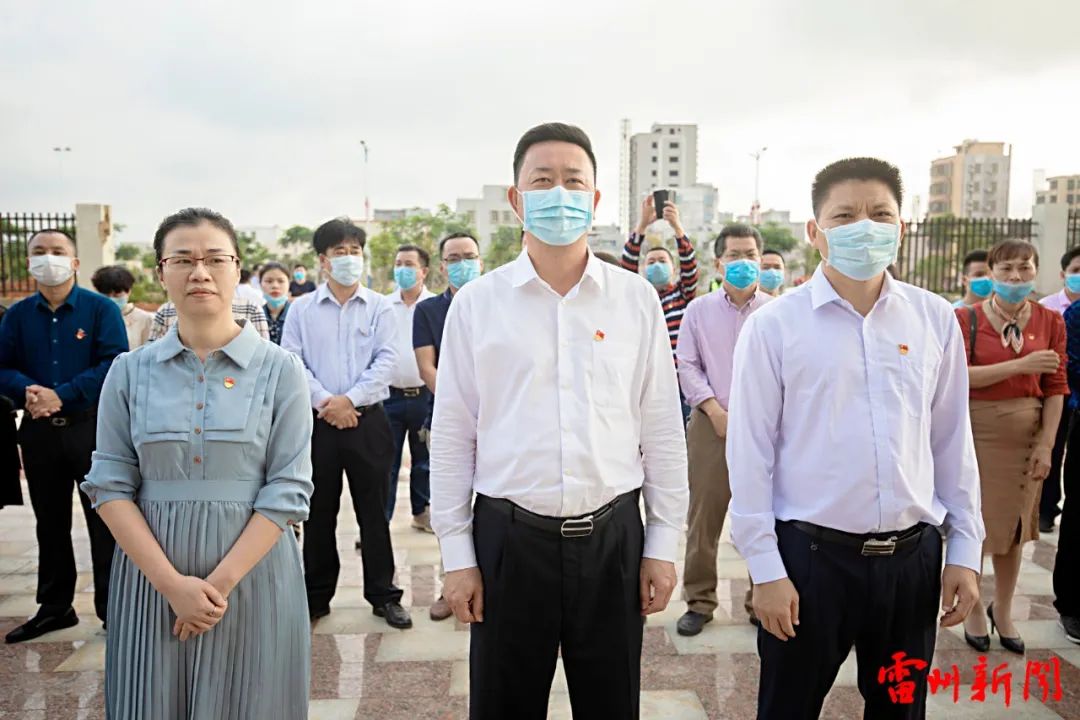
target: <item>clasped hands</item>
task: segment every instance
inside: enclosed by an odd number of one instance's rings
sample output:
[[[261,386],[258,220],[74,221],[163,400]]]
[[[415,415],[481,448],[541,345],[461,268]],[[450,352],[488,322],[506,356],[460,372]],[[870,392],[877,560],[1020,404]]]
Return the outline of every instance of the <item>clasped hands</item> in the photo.
[[[319,405],[318,418],[324,420],[332,426],[340,430],[357,427],[361,413],[356,410],[351,400],[347,396],[341,395],[326,399]]]
[[[58,413],[62,407],[62,402],[54,390],[37,384],[26,387],[25,393],[25,409],[33,419],[46,418]]]
[[[221,621],[228,607],[228,594],[233,586],[212,572],[206,580],[193,576],[178,576],[165,587],[162,592],[176,616],[173,633],[181,641],[200,635],[208,631]]]

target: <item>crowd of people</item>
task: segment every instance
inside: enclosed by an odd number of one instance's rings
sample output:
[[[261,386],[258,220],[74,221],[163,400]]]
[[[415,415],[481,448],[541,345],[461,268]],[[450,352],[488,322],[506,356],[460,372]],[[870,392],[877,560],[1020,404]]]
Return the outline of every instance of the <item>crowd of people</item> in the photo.
[[[17,437],[39,538],[38,612],[5,637],[12,644],[76,624],[71,490],[76,485],[91,538],[96,613],[107,629],[106,702],[109,718],[305,717],[310,679],[310,624],[329,614],[342,569],[335,535],[344,480],[360,530],[364,599],[391,628],[413,626],[396,579],[390,530],[405,442],[410,446],[409,507],[412,528],[439,536],[443,592],[428,613],[471,625],[470,717],[544,718],[557,657],[563,659],[574,717],[638,717],[643,618],[666,608],[674,591],[680,538],[686,532],[681,635],[698,635],[718,610],[717,552],[725,519],[751,578],[743,603],[759,634],[759,718],[814,718],[853,646],[868,717],[922,717],[927,684],[920,678],[912,705],[898,707],[873,676],[899,651],[930,661],[939,627],[963,624],[968,645],[985,653],[995,632],[1005,650],[1025,652],[1012,612],[1024,544],[1061,524],[1053,589],[1066,638],[1080,644],[1080,582],[1072,571],[1080,550],[1080,508],[1074,498],[1080,442],[1073,430],[1080,366],[1080,248],[1061,258],[1063,290],[1037,303],[1032,298],[1040,257],[1032,244],[1012,239],[968,254],[961,269],[966,294],[955,304],[890,276],[904,232],[900,173],[874,158],[841,159],[813,180],[807,235],[824,260],[803,285],[786,292],[785,260],[752,225],[730,224],[712,241],[717,279],[700,297],[698,259],[674,201],[659,209],[650,194],[619,259],[590,251],[586,240],[600,196],[592,144],[580,128],[551,122],[528,130],[515,148],[509,201],[523,226],[519,258],[485,275],[479,240],[466,232],[447,235],[437,246],[446,292],[430,292],[431,255],[415,244],[398,247],[389,296],[363,286],[365,231],[343,218],[326,221],[312,235],[322,283],[304,267],[271,262],[247,271],[232,223],[216,211],[191,207],[164,218],[154,237],[155,272],[169,299],[154,315],[128,302],[135,279],[124,266],[101,267],[82,288],[75,241],[61,230],[42,230],[29,239],[28,264],[38,291],[10,307],[0,323],[0,391],[22,415]],[[660,219],[671,227],[678,252],[646,244],[647,229]],[[978,581],[987,555],[994,567],[994,595],[983,610]]]

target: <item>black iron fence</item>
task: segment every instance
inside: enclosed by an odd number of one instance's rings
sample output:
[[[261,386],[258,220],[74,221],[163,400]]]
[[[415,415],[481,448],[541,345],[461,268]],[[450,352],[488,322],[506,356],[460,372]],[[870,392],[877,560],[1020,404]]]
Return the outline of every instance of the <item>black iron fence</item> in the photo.
[[[1080,245],[1080,209],[1069,209],[1067,224],[1066,245],[1067,249],[1071,249]]]
[[[0,213],[0,297],[32,292],[34,288],[34,284],[29,274],[27,264],[27,244],[33,234],[47,228],[61,229],[74,238],[76,222],[74,214],[40,214]]]
[[[987,249],[1002,239],[1018,239],[1032,241],[1033,222],[1029,219],[1010,219],[1006,218],[976,219],[943,217],[923,220],[917,224],[909,224],[907,234],[902,244],[897,262],[899,279],[935,293],[960,295],[963,291],[961,279],[963,257],[972,250]]]

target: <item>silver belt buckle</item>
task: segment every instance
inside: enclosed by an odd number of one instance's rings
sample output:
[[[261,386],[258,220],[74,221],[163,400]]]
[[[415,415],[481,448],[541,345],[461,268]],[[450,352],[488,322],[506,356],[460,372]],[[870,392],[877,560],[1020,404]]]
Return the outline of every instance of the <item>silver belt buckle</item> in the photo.
[[[51,425],[55,427],[65,427],[69,425],[69,419],[65,417],[53,417],[49,419]]]
[[[593,526],[592,515],[587,517],[567,520],[562,523],[560,530],[562,537],[567,538],[589,537],[593,531]]]
[[[864,556],[890,556],[894,554],[896,546],[896,537],[894,536],[886,540],[869,540],[865,541],[860,552]]]

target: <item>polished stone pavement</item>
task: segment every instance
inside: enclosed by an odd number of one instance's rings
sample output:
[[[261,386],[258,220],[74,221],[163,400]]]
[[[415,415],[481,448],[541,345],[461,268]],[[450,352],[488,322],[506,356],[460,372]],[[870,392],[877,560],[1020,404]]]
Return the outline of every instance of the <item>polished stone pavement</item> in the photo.
[[[342,581],[329,616],[314,624],[310,718],[450,719],[467,717],[468,632],[452,620],[433,624],[426,613],[438,593],[438,546],[433,536],[409,528],[407,478],[404,471],[392,530],[399,584],[405,591],[403,603],[413,609],[414,629],[395,631],[373,616],[362,598],[359,552],[355,551],[356,525],[344,500],[338,528],[338,545],[342,558]],[[680,601],[647,621],[642,672],[642,718],[669,720],[698,718],[747,720],[755,715],[758,662],[755,649],[755,630],[748,624],[741,600],[748,584],[745,565],[724,536],[719,562],[721,609],[697,638],[678,637],[673,624],[685,608]],[[950,689],[930,698],[930,718],[1080,718],[1080,648],[1068,642],[1058,627],[1052,604],[1051,572],[1056,533],[1026,547],[1015,612],[1029,651],[1026,659],[1003,652],[996,642],[988,657],[989,669],[1008,662],[1012,675],[1011,707],[1004,706],[1003,690],[979,703],[969,698],[976,654],[965,646],[959,630],[941,632],[933,666],[945,670],[957,663],[963,673],[960,700],[954,704]],[[82,513],[73,494],[76,553],[79,573],[76,606],[82,621],[76,626],[21,645],[0,645],[0,717],[39,720],[102,718],[104,634],[93,613],[89,549]],[[5,633],[35,611],[37,549],[29,506],[0,509],[0,635]],[[1056,657],[1060,662],[1063,699],[1044,705],[1035,694],[1024,702],[1025,661],[1050,661]],[[851,656],[842,668],[822,714],[826,718],[861,718],[863,713]],[[571,718],[565,680],[559,666],[548,709],[550,718]],[[988,577],[983,586],[984,597],[992,592]]]

